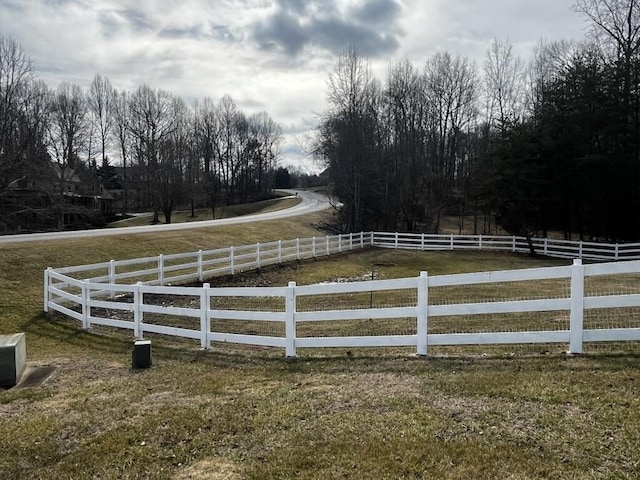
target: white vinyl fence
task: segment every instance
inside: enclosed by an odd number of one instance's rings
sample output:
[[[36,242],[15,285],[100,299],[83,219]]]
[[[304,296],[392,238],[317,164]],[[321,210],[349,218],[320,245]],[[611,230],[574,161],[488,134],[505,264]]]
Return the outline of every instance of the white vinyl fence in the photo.
[[[517,253],[531,253],[526,237],[512,236],[462,235],[418,234],[404,233],[372,232],[365,235],[370,235],[371,245],[375,247],[426,250],[430,251],[441,250],[474,250],[507,251]],[[549,257],[601,261],[636,260],[640,258],[640,243],[613,244],[540,238],[532,238],[531,242],[536,254]]]
[[[283,262],[317,257],[368,247],[432,250],[480,249],[530,252],[526,239],[515,237],[428,235],[385,233],[363,233],[272,242],[253,245],[54,269],[44,271],[44,308],[80,321],[85,329],[100,325],[132,330],[137,339],[150,332],[199,340],[204,349],[219,341],[284,348],[286,356],[296,356],[296,348],[345,347],[413,347],[418,355],[427,355],[430,346],[455,345],[566,343],[570,352],[581,353],[585,342],[640,340],[640,260],[583,265],[579,258],[570,266],[433,276],[424,272],[417,278],[297,286],[293,281],[285,287],[235,287],[211,288],[209,283],[197,288],[172,285],[240,272]],[[537,250],[549,256],[617,260],[640,258],[640,245],[612,245],[533,239]]]

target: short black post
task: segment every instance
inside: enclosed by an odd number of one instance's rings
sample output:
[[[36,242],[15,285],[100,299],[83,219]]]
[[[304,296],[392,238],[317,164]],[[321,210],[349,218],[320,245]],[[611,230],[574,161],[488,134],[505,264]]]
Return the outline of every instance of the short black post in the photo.
[[[148,368],[152,365],[151,352],[151,340],[136,340],[134,343],[134,348],[132,354],[132,369],[143,369]]]

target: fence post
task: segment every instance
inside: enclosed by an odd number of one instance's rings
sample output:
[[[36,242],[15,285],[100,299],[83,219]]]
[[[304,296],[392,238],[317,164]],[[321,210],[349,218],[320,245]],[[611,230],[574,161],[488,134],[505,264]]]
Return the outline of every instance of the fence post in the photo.
[[[330,254],[330,240],[328,234],[326,237],[326,255],[329,256]]]
[[[417,288],[417,356],[427,356],[428,344],[428,274],[426,271],[422,271],[418,279]]]
[[[450,250],[454,250],[454,236],[452,233],[450,236]]]
[[[363,249],[364,249],[364,232],[361,231],[360,234],[360,248]]]
[[[278,240],[278,263],[282,263],[282,240]]]
[[[88,305],[88,297],[89,299],[88,290],[88,280],[84,280],[82,284],[81,290],[82,306],[81,304],[82,310],[82,328],[85,330],[89,330],[90,326],[88,318],[89,314]]]
[[[478,238],[478,249],[481,250],[482,250],[482,245],[483,247],[482,239],[483,241],[482,235],[479,235]]]
[[[116,283],[116,275],[115,260],[111,259],[109,263],[109,283],[112,285]],[[115,291],[111,291],[110,296],[111,300],[115,298]]]
[[[50,283],[50,279],[49,272],[51,271],[51,267],[46,267],[48,268],[44,270],[44,290],[43,294],[44,312],[48,313],[49,290]]]
[[[199,281],[203,281],[203,254],[202,250],[199,250],[198,253],[198,273],[197,271]]]
[[[230,274],[233,275],[235,274],[234,255],[234,248],[232,245],[229,249],[229,262]]]
[[[201,348],[206,349],[210,348],[209,332],[210,334],[210,324],[208,314],[209,305],[208,298],[209,300],[208,291],[210,287],[210,283],[205,283],[202,287],[200,295],[200,304],[201,312],[200,316],[201,338]]]
[[[312,257],[315,258],[316,258],[316,236],[312,237]]]
[[[298,238],[296,238],[296,260],[300,260],[300,239]]]
[[[163,254],[160,254],[158,258],[158,282],[160,286],[163,286],[164,282],[164,261]]]
[[[422,232],[421,237],[421,251],[424,251],[425,249],[425,234],[426,233]]]
[[[349,234],[349,250],[353,250],[353,234],[351,231]]]
[[[286,306],[285,327],[285,332],[286,342],[285,353],[287,357],[295,357],[296,355],[295,339],[296,333],[295,317],[296,305],[296,297],[295,292],[296,282],[289,282],[285,299]]]
[[[544,248],[543,253],[544,251],[544,256],[547,256],[548,252],[548,239],[546,236],[544,239]]]
[[[615,245],[614,258],[616,262],[619,258],[619,245],[617,242]]]
[[[570,323],[570,342],[569,353],[574,354],[579,354],[583,352],[583,332],[584,310],[584,267],[581,259],[575,259],[571,268],[571,300]]]
[[[141,308],[143,301],[143,294],[140,290],[141,285],[142,287],[142,282],[137,282],[134,291],[133,299],[134,301],[134,336],[136,339],[143,340],[143,326],[142,328],[143,320],[143,313]]]
[[[371,247],[375,247],[375,232],[371,231],[373,232],[370,232],[370,245]]]
[[[581,239],[579,242],[579,258],[582,259],[583,255],[583,242]]]
[[[338,253],[341,253],[342,251],[342,234],[338,234]]]
[[[261,268],[260,257],[260,245],[259,241],[256,245],[256,263],[257,269],[259,269]]]
[[[512,252],[515,253],[516,251],[516,235],[512,236]]]
[[[398,232],[395,232],[395,249],[398,249],[399,243],[399,236]]]

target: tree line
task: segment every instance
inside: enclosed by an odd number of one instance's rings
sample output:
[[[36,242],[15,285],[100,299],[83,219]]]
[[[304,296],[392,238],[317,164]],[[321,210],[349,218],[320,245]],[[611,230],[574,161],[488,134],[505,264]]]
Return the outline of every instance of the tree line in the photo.
[[[39,79],[27,54],[15,40],[0,37],[0,230],[11,230],[26,222],[45,226],[62,222],[64,210],[82,208],[70,202],[66,175],[94,179],[108,188],[120,191],[122,212],[137,210],[154,210],[156,220],[161,211],[167,223],[171,223],[171,214],[178,206],[209,207],[214,217],[216,208],[266,197],[272,188],[277,160],[281,153],[282,129],[265,111],[249,115],[239,109],[231,97],[225,94],[217,103],[208,97],[189,106],[178,95],[143,84],[133,91],[117,91],[106,76],[96,75],[87,90],[66,81],[53,90]],[[122,170],[116,174],[116,165]]]
[[[580,0],[572,8],[588,20],[591,28],[583,42],[540,41],[527,64],[517,57],[508,41],[494,39],[480,68],[464,56],[444,52],[435,54],[420,68],[403,59],[390,67],[383,82],[373,76],[367,60],[351,47],[340,57],[328,80],[328,107],[320,119],[313,150],[315,155],[325,161],[338,198],[342,201],[341,224],[344,231],[376,229],[438,232],[443,215],[458,217],[461,230],[465,219],[472,218],[474,233],[490,233],[499,227],[513,234],[529,236],[554,232],[583,239],[636,240],[640,237],[640,65],[640,1]]]

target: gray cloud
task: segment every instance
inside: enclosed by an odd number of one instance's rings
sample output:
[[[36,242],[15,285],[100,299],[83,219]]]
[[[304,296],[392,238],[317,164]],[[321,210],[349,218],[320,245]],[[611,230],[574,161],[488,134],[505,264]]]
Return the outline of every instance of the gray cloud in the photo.
[[[200,26],[190,26],[192,27],[184,28],[175,27],[173,28],[166,28],[160,31],[158,34],[161,37],[169,39],[194,38],[202,38],[202,30]]]
[[[220,41],[227,42],[234,42],[239,41],[233,33],[230,27],[226,25],[210,25],[211,33],[214,38]]]
[[[257,25],[254,32],[254,36],[262,48],[268,50],[277,49],[281,49],[290,54],[294,55],[298,54],[311,39],[308,30],[304,29],[301,23],[300,18],[287,11],[280,9],[266,21]]]
[[[282,9],[289,11],[293,13],[302,14],[306,14],[310,9],[313,3],[314,2],[308,2],[297,0],[277,0],[277,2]],[[322,1],[318,3],[323,3]]]
[[[379,32],[377,28],[360,23],[349,23],[339,19],[333,18],[325,21],[320,20],[315,23],[311,29],[313,41],[317,41],[318,43],[334,53],[341,53],[348,46],[353,45],[358,51],[366,56],[375,57],[392,52],[398,48],[399,44],[397,36],[393,31],[387,32]]]
[[[99,9],[96,15],[101,32],[104,37],[108,39],[117,37],[127,30],[137,33],[147,31],[151,31],[153,27],[153,22],[141,11],[133,9]]]
[[[326,108],[326,77],[335,64],[335,56],[351,44],[369,58],[372,69],[379,78],[384,78],[391,64],[404,56],[420,68],[431,55],[440,51],[463,54],[481,66],[492,38],[511,39],[515,52],[526,60],[538,39],[584,38],[585,20],[571,11],[568,2],[553,0],[341,0],[230,0],[206,2],[199,0],[161,1],[139,0],[0,0],[0,33],[17,40],[31,57],[39,77],[54,89],[61,81],[70,81],[86,89],[96,72],[108,76],[115,88],[133,91],[142,83],[177,94],[188,102],[208,96],[216,100],[228,93],[246,113],[265,110],[282,125],[285,135],[283,164],[310,165],[309,170],[318,170],[305,154],[305,146],[321,112]]]
[[[111,11],[102,10],[97,12],[97,19],[99,23],[101,34],[106,38],[111,38],[115,37],[120,33],[121,29],[121,23],[115,13]]]
[[[141,31],[151,29],[153,23],[147,16],[143,11],[131,8],[126,9],[122,9],[117,11],[118,14],[125,19],[132,28],[137,31]]]
[[[398,17],[401,13],[401,6],[396,1],[390,0],[369,0],[356,7],[353,11],[354,16],[363,23],[371,25],[382,25],[387,24],[390,20]]]
[[[399,38],[403,32],[396,25],[402,10],[396,0],[366,0],[355,7],[341,11],[336,0],[318,0],[311,2],[297,2],[293,0],[278,0],[275,12],[266,19],[253,26],[253,37],[262,49],[281,51],[293,56],[300,54],[307,47],[312,46],[321,48],[338,54],[351,45],[367,56],[376,57],[394,52],[399,46]]]
[[[56,7],[65,6],[63,5],[71,4],[75,3],[74,0],[45,0],[44,3],[51,6]]]

